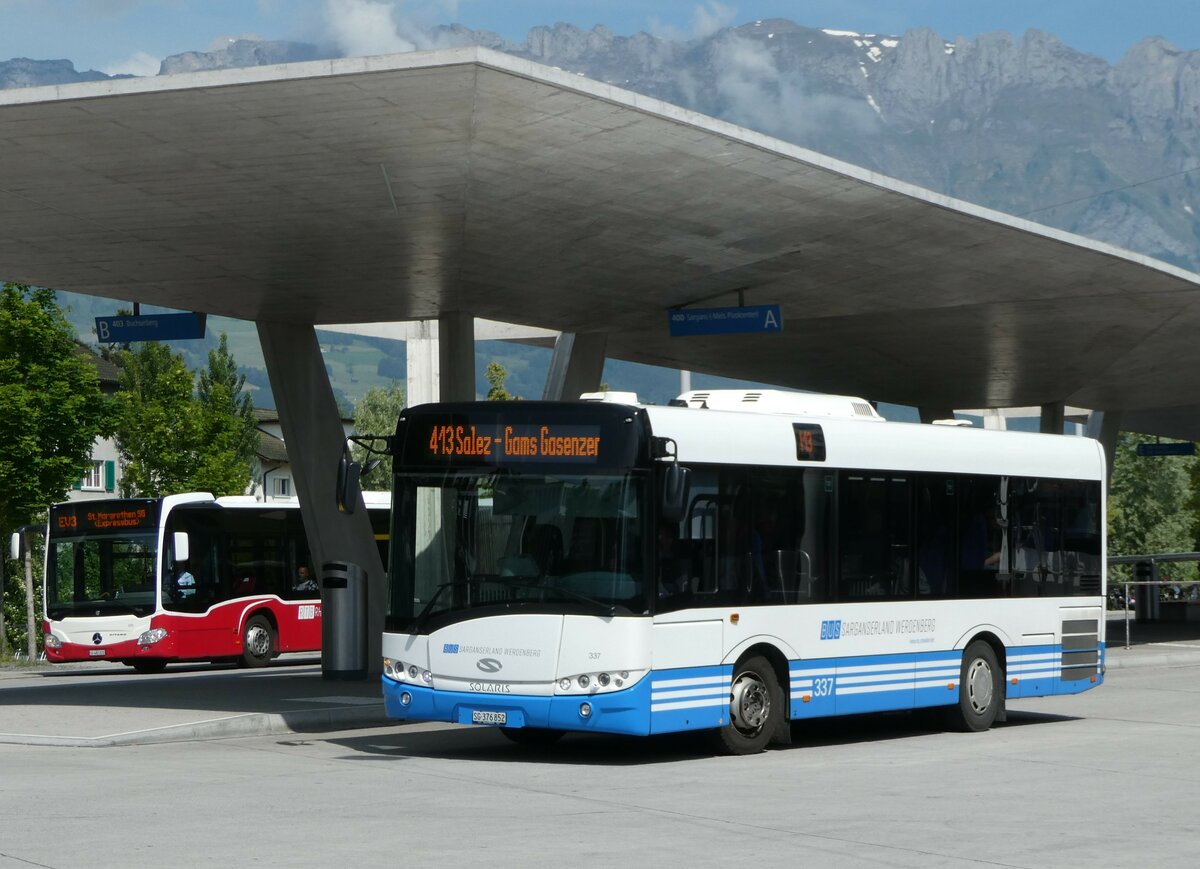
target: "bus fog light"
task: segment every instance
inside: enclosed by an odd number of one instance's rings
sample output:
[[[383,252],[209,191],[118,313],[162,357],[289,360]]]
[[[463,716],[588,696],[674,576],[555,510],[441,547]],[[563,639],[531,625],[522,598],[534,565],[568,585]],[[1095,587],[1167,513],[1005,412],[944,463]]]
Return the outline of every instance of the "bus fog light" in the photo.
[[[558,684],[560,689],[563,691],[569,690],[571,686],[571,679],[563,677],[565,678],[560,679]]]
[[[406,707],[411,704],[412,697],[409,692],[406,691],[401,693],[400,698],[401,705]]]
[[[603,687],[607,687],[610,683],[610,678],[609,674],[605,673],[600,673],[597,678],[599,685]]]
[[[427,670],[423,670],[420,675],[423,682],[427,684],[432,684],[432,673]]]
[[[45,634],[44,639],[44,647],[50,649],[57,649],[61,648],[62,644],[61,640],[52,634]]]
[[[582,718],[587,719],[591,717],[592,711],[591,703],[583,702],[579,708],[579,713]]]
[[[155,644],[166,638],[167,634],[167,630],[163,628],[153,628],[142,633],[139,637],[138,643],[143,646],[147,646]]]

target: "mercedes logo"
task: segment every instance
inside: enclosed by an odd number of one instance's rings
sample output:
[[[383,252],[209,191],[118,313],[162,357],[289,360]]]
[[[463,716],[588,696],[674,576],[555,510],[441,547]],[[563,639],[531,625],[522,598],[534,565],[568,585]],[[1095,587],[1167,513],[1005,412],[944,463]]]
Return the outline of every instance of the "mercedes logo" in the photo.
[[[97,632],[92,635],[92,642],[96,645],[102,644],[102,638],[101,633]]]
[[[482,658],[477,663],[477,668],[483,672],[488,673],[498,673],[502,668],[501,662],[493,658]]]

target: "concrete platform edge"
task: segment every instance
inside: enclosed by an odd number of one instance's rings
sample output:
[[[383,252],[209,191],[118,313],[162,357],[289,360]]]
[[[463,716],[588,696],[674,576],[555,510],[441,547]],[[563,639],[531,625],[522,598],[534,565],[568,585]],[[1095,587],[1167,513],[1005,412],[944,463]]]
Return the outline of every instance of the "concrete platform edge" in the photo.
[[[105,747],[194,741],[236,737],[328,732],[340,730],[383,726],[391,723],[381,704],[377,707],[364,708],[357,706],[278,713],[253,713],[96,737],[79,737],[0,733],[0,743],[41,746],[74,747]]]

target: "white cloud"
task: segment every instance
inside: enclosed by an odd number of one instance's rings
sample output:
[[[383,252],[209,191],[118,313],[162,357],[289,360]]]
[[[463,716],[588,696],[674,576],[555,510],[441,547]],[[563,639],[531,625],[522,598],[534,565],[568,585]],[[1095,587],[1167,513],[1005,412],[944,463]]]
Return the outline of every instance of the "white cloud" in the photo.
[[[160,67],[161,59],[142,51],[138,51],[125,60],[115,61],[106,65],[101,71],[111,75],[127,74],[137,76],[153,76],[158,74]]]
[[[397,9],[395,4],[378,0],[326,0],[326,15],[331,37],[346,56],[362,56],[408,52],[417,49],[415,43],[399,35],[393,12]]]
[[[715,0],[707,0],[693,8],[690,25],[687,30],[665,23],[653,15],[648,21],[649,33],[661,39],[675,41],[687,41],[709,37],[718,31],[733,24],[738,13],[735,7],[725,5]]]

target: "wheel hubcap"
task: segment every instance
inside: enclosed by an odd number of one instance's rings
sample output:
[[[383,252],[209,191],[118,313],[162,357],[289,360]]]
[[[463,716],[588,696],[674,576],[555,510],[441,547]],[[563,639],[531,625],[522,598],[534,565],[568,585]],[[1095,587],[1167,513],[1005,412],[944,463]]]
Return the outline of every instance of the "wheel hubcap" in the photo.
[[[770,696],[765,684],[759,677],[752,673],[742,673],[734,680],[731,691],[731,719],[737,730],[746,735],[753,736],[760,732],[769,718],[771,703]]]
[[[992,702],[994,682],[990,665],[980,657],[972,661],[968,669],[966,683],[969,701],[974,712],[981,715],[987,712]]]
[[[259,625],[251,626],[247,631],[246,640],[246,647],[253,656],[261,658],[269,654],[270,648],[270,636],[268,631]]]

